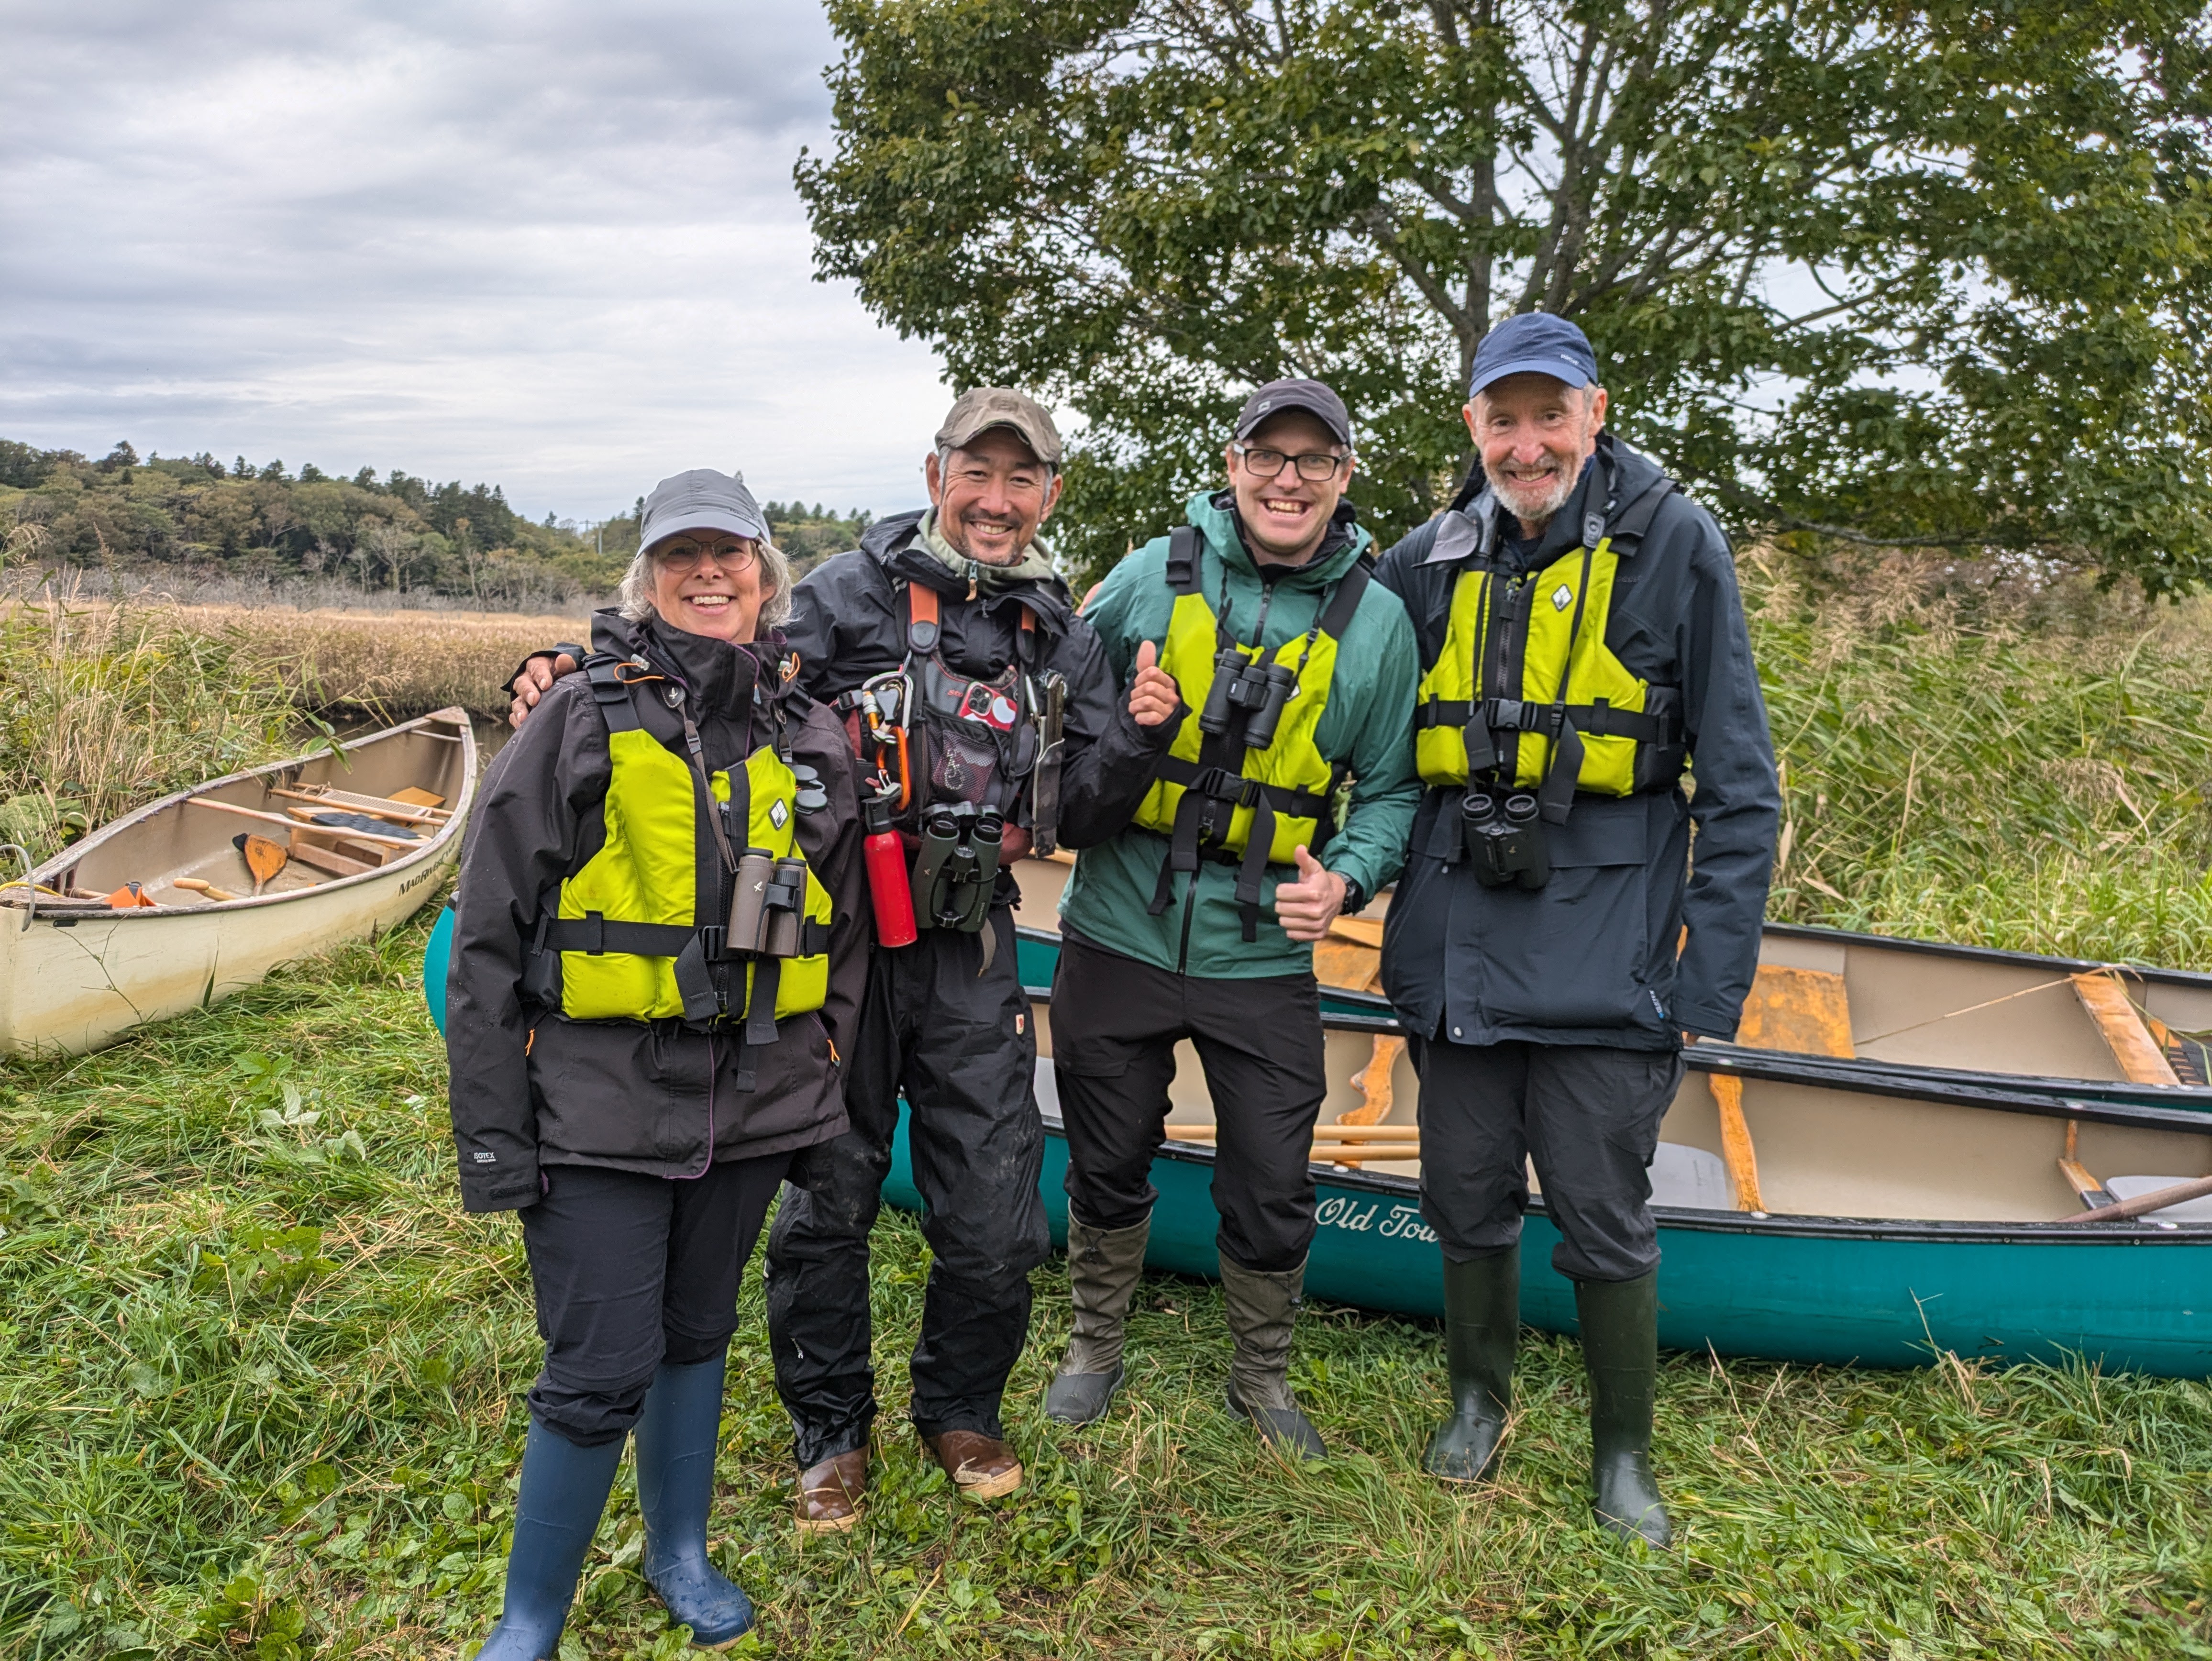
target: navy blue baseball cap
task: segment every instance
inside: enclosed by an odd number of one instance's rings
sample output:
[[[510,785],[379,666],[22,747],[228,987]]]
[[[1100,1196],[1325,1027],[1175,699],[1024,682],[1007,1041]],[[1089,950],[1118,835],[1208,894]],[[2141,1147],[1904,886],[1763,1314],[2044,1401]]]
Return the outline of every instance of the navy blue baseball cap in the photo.
[[[1470,399],[1499,379],[1519,373],[1541,373],[1575,386],[1595,385],[1598,378],[1594,350],[1581,328],[1564,319],[1540,312],[1512,315],[1492,329],[1478,346],[1468,390]]]

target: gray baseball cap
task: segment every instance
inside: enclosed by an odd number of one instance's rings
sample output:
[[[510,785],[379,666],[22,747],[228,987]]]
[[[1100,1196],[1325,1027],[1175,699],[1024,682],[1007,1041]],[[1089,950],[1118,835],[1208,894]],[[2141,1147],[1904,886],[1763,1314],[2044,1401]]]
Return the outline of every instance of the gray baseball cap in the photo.
[[[1042,462],[1057,467],[1064,453],[1060,439],[1048,414],[1039,404],[1018,390],[1002,387],[983,387],[969,390],[957,399],[935,436],[935,447],[940,451],[962,448],[981,433],[994,427],[1006,427],[1022,439]]]
[[[677,533],[716,530],[765,543],[773,542],[768,523],[740,475],[724,474],[711,469],[695,469],[660,481],[647,499],[640,533],[640,547],[647,548]]]
[[[1311,379],[1283,379],[1265,384],[1254,392],[1238,414],[1232,435],[1240,441],[1247,438],[1268,418],[1289,411],[1304,411],[1320,419],[1339,442],[1350,447],[1352,441],[1349,411],[1340,397],[1325,384]]]

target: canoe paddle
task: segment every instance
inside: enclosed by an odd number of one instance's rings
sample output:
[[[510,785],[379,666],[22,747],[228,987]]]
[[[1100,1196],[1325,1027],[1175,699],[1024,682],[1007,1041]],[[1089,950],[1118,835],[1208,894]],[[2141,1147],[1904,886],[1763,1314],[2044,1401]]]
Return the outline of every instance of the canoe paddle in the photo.
[[[2181,1183],[2112,1204],[2055,1220],[2068,1225],[2123,1220],[2136,1218],[2192,1200],[2212,1196],[2212,1176]]]
[[[267,883],[283,872],[289,861],[288,849],[272,840],[258,835],[246,834],[243,839],[241,851],[254,879],[252,893],[258,897],[262,894]]]
[[[235,901],[241,896],[198,878],[181,877],[175,879],[172,885],[178,888],[201,893],[210,899],[221,902]]]

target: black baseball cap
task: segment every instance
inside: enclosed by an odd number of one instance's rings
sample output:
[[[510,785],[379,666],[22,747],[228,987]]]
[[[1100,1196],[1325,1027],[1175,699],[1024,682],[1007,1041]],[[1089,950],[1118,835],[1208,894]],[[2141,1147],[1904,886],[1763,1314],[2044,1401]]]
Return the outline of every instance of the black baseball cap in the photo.
[[[1489,332],[1477,349],[1468,390],[1470,399],[1497,380],[1518,373],[1542,373],[1574,386],[1595,385],[1599,378],[1594,350],[1583,331],[1569,320],[1544,313],[1524,313],[1510,317]]]
[[[1269,382],[1257,389],[1240,411],[1232,433],[1235,439],[1244,440],[1268,418],[1288,411],[1304,411],[1319,418],[1340,442],[1348,447],[1352,443],[1349,411],[1336,392],[1320,381],[1309,379],[1285,379]]]

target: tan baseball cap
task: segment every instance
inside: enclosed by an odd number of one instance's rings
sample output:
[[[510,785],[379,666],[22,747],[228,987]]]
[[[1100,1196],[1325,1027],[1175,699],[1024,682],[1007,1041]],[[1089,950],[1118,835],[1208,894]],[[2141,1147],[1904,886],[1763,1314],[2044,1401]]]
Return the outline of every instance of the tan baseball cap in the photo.
[[[957,399],[935,436],[935,446],[939,451],[962,448],[986,429],[1001,426],[1010,429],[1024,440],[1041,461],[1056,467],[1062,459],[1062,443],[1050,417],[1038,403],[1017,390],[1002,387],[979,387],[963,393]]]

